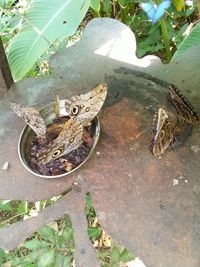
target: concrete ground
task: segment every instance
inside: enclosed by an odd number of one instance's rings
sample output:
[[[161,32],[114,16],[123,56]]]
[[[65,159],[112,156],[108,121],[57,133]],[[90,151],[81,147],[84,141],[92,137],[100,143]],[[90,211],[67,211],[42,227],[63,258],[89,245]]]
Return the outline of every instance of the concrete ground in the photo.
[[[199,170],[200,148],[200,126],[194,127],[192,135],[188,139],[181,147],[175,150],[166,152],[161,158],[152,156],[148,149],[148,141],[151,131],[151,126],[154,112],[160,107],[164,107],[171,112],[171,106],[167,101],[168,83],[175,83],[192,103],[197,111],[200,112],[200,59],[199,46],[189,50],[177,60],[167,65],[163,65],[159,59],[153,56],[148,56],[140,60],[135,56],[136,44],[134,35],[129,28],[116,20],[108,19],[94,19],[88,25],[81,40],[76,44],[53,55],[51,61],[52,75],[48,77],[21,80],[6,92],[0,102],[0,139],[1,143],[0,158],[0,163],[2,167],[7,160],[11,167],[7,170],[0,170],[0,199],[6,199],[34,201],[48,198],[58,194],[68,188],[73,188],[70,192],[50,207],[40,212],[38,216],[22,222],[16,223],[5,229],[0,229],[0,247],[7,249],[12,249],[43,225],[67,213],[71,216],[75,237],[77,266],[86,267],[99,266],[87,236],[87,224],[85,216],[85,193],[91,192],[92,200],[102,227],[117,241],[125,246],[142,259],[146,267],[200,267],[199,249],[200,245],[200,175]],[[108,96],[104,107],[100,114],[101,134],[99,142],[93,155],[87,163],[71,176],[59,179],[41,179],[30,174],[24,169],[19,160],[17,152],[17,143],[24,124],[10,109],[9,102],[16,102],[28,106],[41,107],[45,104],[56,99],[58,93],[61,100],[78,93],[87,92],[100,82],[107,82],[109,89]]]

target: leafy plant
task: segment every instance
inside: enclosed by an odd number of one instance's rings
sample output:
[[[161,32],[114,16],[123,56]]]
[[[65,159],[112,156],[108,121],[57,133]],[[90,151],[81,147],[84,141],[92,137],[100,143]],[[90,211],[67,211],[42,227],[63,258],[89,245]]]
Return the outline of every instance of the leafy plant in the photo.
[[[68,267],[72,266],[74,255],[74,246],[72,230],[71,222],[69,217],[67,215],[52,226],[47,225],[41,228],[38,232],[34,234],[33,238],[30,239],[24,242],[17,250],[13,251],[6,255],[3,250],[0,250],[0,261],[5,262],[10,262],[11,266],[13,267],[17,266],[24,267],[32,266],[30,267],[52,267],[57,266]]]
[[[152,53],[160,56],[165,62],[169,62],[173,54],[184,38],[183,34],[188,25],[188,21],[190,21],[198,18],[197,15],[198,9],[195,4],[189,5],[182,0],[173,0],[170,7],[170,1],[156,0],[152,1],[148,0],[140,0],[136,1],[130,0],[113,0],[107,1],[93,0],[91,5],[93,16],[107,16],[119,19],[124,23],[131,27],[131,28],[136,35],[138,45],[137,50],[137,54],[140,58],[146,54]],[[145,7],[142,11],[143,6]]]
[[[99,259],[102,265],[102,267],[120,267],[122,263],[126,263],[134,259],[134,257],[132,253],[122,246],[117,245],[113,242],[111,241],[111,237],[103,231],[99,223],[92,203],[90,194],[88,192],[86,200],[86,215],[88,222],[88,233],[89,237],[93,244],[96,249],[97,256]]]
[[[173,57],[173,60],[177,58],[188,49],[196,45],[200,45],[200,22],[198,22],[192,31],[188,36],[188,37],[185,38],[178,48],[178,49],[175,53]]]
[[[65,216],[65,217],[41,228],[31,237],[27,240],[19,247],[14,250],[6,253],[0,248],[0,266],[9,266],[32,267],[45,266],[52,267],[56,266],[69,267],[73,266],[74,258],[74,246],[72,225],[69,216]],[[88,194],[86,200],[86,214],[88,221],[88,233],[89,237],[93,243],[97,253],[97,255],[103,267],[119,267],[122,262],[124,263],[135,258],[126,248],[112,243],[111,241],[111,237],[103,231],[98,221],[91,199],[90,194]],[[11,215],[11,218],[7,218],[6,222],[12,222],[31,215],[34,210],[38,211],[57,200],[61,196],[58,196],[51,199],[33,203],[29,203],[25,201],[0,201],[1,212],[6,212],[3,216]],[[4,222],[1,224],[5,227],[5,218],[3,218]],[[2,265],[3,262],[8,265]]]
[[[55,3],[51,3],[47,0],[24,0],[22,4],[13,0],[0,0],[0,11],[2,18],[0,29],[3,41],[6,47],[9,43],[8,58],[13,75],[16,80],[25,76],[36,76],[49,74],[48,62],[50,55],[56,51],[61,47],[66,47],[69,36],[73,34],[82,20],[86,22],[93,17],[109,17],[121,20],[132,29],[136,36],[138,45],[137,54],[140,58],[146,54],[152,53],[160,56],[165,62],[169,62],[173,54],[184,38],[183,34],[189,25],[189,22],[194,21],[198,18],[198,9],[197,4],[186,2],[182,0],[173,0],[170,8],[166,10],[165,3],[161,0],[156,0],[152,1],[148,0],[82,0],[75,1],[71,0],[60,0]],[[175,56],[176,57],[183,52],[189,47],[198,43],[198,26],[196,26],[194,32],[190,38],[185,39]],[[141,3],[145,3],[153,7],[154,13],[157,17],[154,25],[149,19],[149,10],[145,9],[145,12],[141,8]],[[90,5],[90,9],[85,19],[84,17]],[[154,19],[152,14],[150,18]]]
[[[74,34],[77,28],[84,17],[89,7],[90,0],[79,1],[67,0],[60,0],[56,2],[50,2],[47,0],[32,0],[25,11],[23,15],[21,15],[21,21],[20,30],[11,41],[8,51],[8,59],[14,79],[18,80],[23,77],[45,51],[48,48],[58,39]]]
[[[126,262],[130,261],[134,259],[134,256],[126,249],[125,248],[114,245],[112,248],[111,253],[111,258],[110,265],[113,266],[117,264],[118,263],[122,262]]]
[[[32,216],[33,215],[37,212],[52,204],[53,203],[63,195],[60,195],[47,200],[44,200],[40,201],[33,203],[34,202],[21,201],[1,200],[0,201],[0,227],[3,227],[10,224]]]

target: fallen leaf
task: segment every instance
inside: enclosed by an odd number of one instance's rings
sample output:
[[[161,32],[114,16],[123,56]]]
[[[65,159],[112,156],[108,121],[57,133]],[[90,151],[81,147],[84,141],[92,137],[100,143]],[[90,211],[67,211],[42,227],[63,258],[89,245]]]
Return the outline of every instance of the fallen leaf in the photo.
[[[111,247],[111,238],[107,233],[106,235],[105,231],[102,231],[102,241],[104,246],[107,247]]]

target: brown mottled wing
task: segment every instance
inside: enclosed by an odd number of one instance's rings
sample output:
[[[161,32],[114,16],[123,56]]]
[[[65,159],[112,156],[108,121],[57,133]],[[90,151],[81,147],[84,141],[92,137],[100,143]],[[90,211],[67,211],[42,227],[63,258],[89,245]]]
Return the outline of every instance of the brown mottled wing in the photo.
[[[45,152],[40,153],[38,157],[38,163],[43,164],[47,164],[47,163],[60,157],[67,154],[76,149],[82,144],[83,128],[82,124],[78,121],[73,118],[71,118],[65,123],[63,128],[57,138],[48,144],[48,146]]]
[[[170,148],[174,149],[177,148],[185,142],[192,133],[193,125],[186,122],[186,121],[179,117],[176,124],[174,129],[173,130],[174,139],[173,140],[171,144],[170,143]]]
[[[197,112],[195,112],[194,108],[190,102],[185,98],[179,90],[178,88],[173,85],[170,85],[170,100],[172,103],[176,108],[179,116],[188,123],[193,125],[197,123],[199,120],[199,118]]]
[[[39,112],[39,111],[34,108],[30,107],[24,107],[20,105],[15,103],[11,103],[10,105],[11,107],[17,115],[23,119],[32,129],[36,134],[36,135],[40,137],[44,137],[46,133],[46,126],[44,121]]]
[[[83,124],[86,125],[95,117],[96,117],[98,113],[102,107],[107,95],[107,85],[105,84],[99,84],[98,86],[89,92],[83,95],[77,95],[73,96],[70,100],[66,100],[65,105],[66,110],[70,117],[74,117]]]
[[[150,141],[149,148],[151,152],[154,156],[158,156],[164,153],[164,152],[169,146],[173,139],[173,136],[171,127],[168,116],[165,110],[161,108],[160,107],[154,118],[153,125],[153,132],[152,137]]]

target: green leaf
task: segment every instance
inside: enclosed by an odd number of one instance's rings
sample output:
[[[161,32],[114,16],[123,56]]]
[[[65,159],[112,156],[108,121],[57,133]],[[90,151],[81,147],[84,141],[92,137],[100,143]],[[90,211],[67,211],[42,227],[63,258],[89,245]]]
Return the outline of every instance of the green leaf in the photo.
[[[55,266],[58,267],[63,267],[63,265],[64,255],[59,253],[59,254],[56,255],[55,262]]]
[[[28,202],[27,201],[24,201],[20,202],[20,203],[17,208],[17,213],[27,213],[28,209]]]
[[[12,209],[10,202],[8,202],[0,201],[0,209],[7,211],[11,211]]]
[[[127,262],[133,260],[134,260],[135,257],[134,257],[132,253],[125,248],[125,250],[124,248],[120,255],[120,261]]]
[[[97,13],[99,13],[100,9],[100,0],[91,0],[90,5],[91,8]]]
[[[5,257],[5,253],[3,249],[0,248],[0,267],[2,265]]]
[[[90,0],[61,0],[57,1],[41,0],[32,0],[26,11],[25,18],[23,21],[21,30],[11,41],[8,52],[8,59],[14,79],[18,80],[18,79],[22,78],[49,46],[57,39],[72,35],[76,30],[89,8]]]
[[[177,11],[181,11],[184,7],[184,0],[172,0],[172,2],[175,7]]]
[[[62,267],[71,267],[71,265],[72,257],[70,256],[65,256],[64,258]]]
[[[46,240],[50,241],[54,241],[56,237],[56,233],[55,230],[48,226],[46,226],[42,227],[41,229],[39,229],[38,233]]]
[[[49,251],[49,249],[43,249],[39,248],[41,249],[35,250],[31,252],[27,255],[24,257],[24,261],[26,261],[30,263],[35,261],[45,253]]]
[[[30,250],[35,250],[41,248],[47,247],[51,245],[51,243],[43,240],[31,239],[33,240],[26,241],[23,246]]]
[[[91,197],[90,193],[87,193],[86,198],[86,207],[90,207],[91,205]]]
[[[109,17],[111,10],[111,4],[110,0],[104,0],[103,3],[103,10]]]
[[[89,227],[88,230],[88,234],[90,239],[97,239],[101,234],[101,229],[94,227]]]
[[[47,267],[51,266],[54,262],[55,258],[55,254],[54,250],[50,250],[48,251],[41,256],[40,257],[38,261],[38,267]]]
[[[71,262],[72,258],[71,256],[65,256],[62,254],[58,254],[56,255],[55,266],[58,267],[69,267],[71,266]]]
[[[67,228],[65,229],[64,229],[62,234],[65,240],[73,240],[73,232],[72,228]]]
[[[118,247],[114,246],[113,247],[111,253],[111,263],[114,264],[120,262],[120,255],[121,253]]]
[[[118,2],[121,7],[125,7],[127,1],[125,0],[118,0]]]
[[[183,53],[188,49],[196,45],[200,45],[200,22],[198,23],[197,24],[189,35],[189,36],[185,38],[178,48],[172,59],[172,61],[176,59]]]

